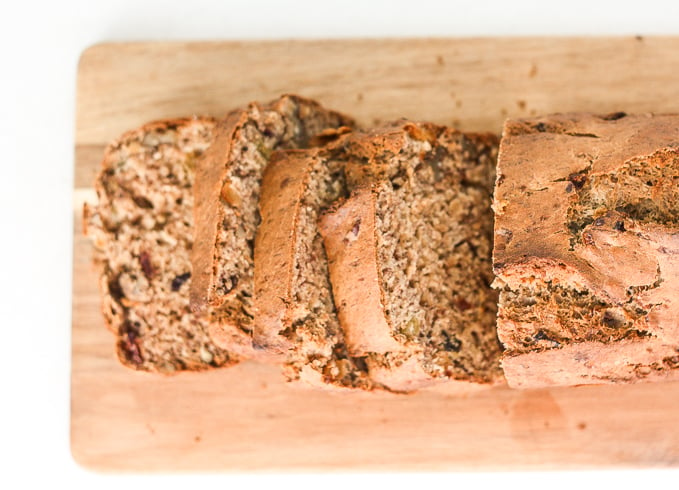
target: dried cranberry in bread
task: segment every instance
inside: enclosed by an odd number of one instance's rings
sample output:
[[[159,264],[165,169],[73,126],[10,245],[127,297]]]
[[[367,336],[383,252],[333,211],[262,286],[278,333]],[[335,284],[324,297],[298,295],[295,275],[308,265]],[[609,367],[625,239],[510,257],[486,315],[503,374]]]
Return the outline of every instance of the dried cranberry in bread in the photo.
[[[494,285],[500,292],[498,334],[507,350],[502,363],[510,387],[525,387],[679,379],[679,158],[679,115],[630,115],[615,113],[606,115],[568,114],[506,121],[500,152],[494,201],[495,221],[494,269],[498,277]]]
[[[215,140],[197,170],[195,190],[195,244],[192,257],[194,275],[191,288],[191,304],[196,311],[207,315],[211,321],[211,334],[217,344],[245,355],[258,355],[252,348],[253,308],[253,253],[255,230],[259,220],[257,209],[262,174],[273,151],[279,149],[304,147],[315,143],[315,137],[327,129],[354,125],[352,120],[338,113],[325,109],[316,102],[292,95],[286,95],[266,105],[252,103],[247,108],[235,111],[218,124]]]
[[[85,233],[93,240],[96,261],[101,268],[101,288],[103,299],[103,313],[109,328],[117,335],[118,356],[123,364],[135,369],[166,373],[184,370],[197,370],[228,365],[234,362],[234,356],[210,342],[207,323],[192,314],[189,305],[189,289],[192,278],[190,252],[193,242],[193,197],[194,167],[196,162],[211,143],[215,122],[212,118],[188,118],[151,123],[126,133],[108,146],[95,183],[99,203],[85,206],[84,215]]]
[[[343,163],[335,159],[332,150],[326,148],[310,150],[288,150],[274,153],[262,180],[260,203],[261,222],[257,230],[254,255],[255,309],[254,343],[271,354],[279,356],[286,366],[286,374],[289,380],[298,380],[318,386],[329,385],[370,388],[365,361],[348,355],[333,303],[323,242],[317,228],[317,219],[320,212],[346,193]]]
[[[394,390],[408,391],[439,381],[457,380],[461,386],[471,383],[491,384],[501,379],[499,364],[500,347],[495,333],[496,293],[489,287],[492,280],[491,257],[492,218],[490,203],[498,138],[491,135],[466,135],[457,131],[428,124],[402,122],[351,138],[346,145],[346,175],[353,194],[321,217],[319,225],[325,243],[334,298],[350,356],[366,357],[371,379]]]

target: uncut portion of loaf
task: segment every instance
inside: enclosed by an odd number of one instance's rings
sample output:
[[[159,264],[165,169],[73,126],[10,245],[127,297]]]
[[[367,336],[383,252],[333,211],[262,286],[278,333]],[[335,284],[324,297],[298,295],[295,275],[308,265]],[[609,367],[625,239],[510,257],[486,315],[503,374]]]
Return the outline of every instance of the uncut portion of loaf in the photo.
[[[304,147],[315,143],[315,138],[329,128],[354,125],[350,118],[324,108],[317,103],[297,96],[286,95],[264,106],[254,102],[244,109],[235,111],[219,124],[214,142],[198,168],[195,190],[195,229],[196,245],[193,250],[192,260],[194,271],[191,293],[192,307],[201,314],[207,314],[211,322],[211,334],[216,343],[247,356],[258,355],[252,346],[253,312],[253,255],[255,232],[259,219],[257,208],[262,174],[273,151],[279,149]]]
[[[494,202],[495,220],[494,268],[497,275],[495,286],[500,292],[498,334],[507,350],[502,363],[510,387],[525,387],[679,379],[679,183],[679,115],[630,115],[616,113],[605,115],[581,114],[560,114],[538,118],[506,121],[500,152]]]
[[[289,381],[299,380],[316,386],[333,385],[344,387],[370,388],[365,360],[349,356],[335,310],[328,275],[327,260],[317,225],[318,214],[347,193],[343,163],[333,158],[333,150],[326,148],[309,150],[289,150],[275,153],[264,174],[260,201],[261,223],[257,230],[254,258],[255,306],[254,343],[271,354],[279,354],[286,367],[285,371]]]
[[[408,391],[439,381],[457,380],[462,383],[493,383],[501,379],[499,364],[500,347],[494,329],[497,295],[489,286],[492,281],[491,256],[492,216],[490,205],[498,138],[491,135],[466,135],[457,131],[428,124],[401,122],[352,139],[346,144],[347,178],[353,191],[349,198],[322,216],[320,226],[328,256],[333,295],[351,356],[365,357],[373,380],[392,389]]]
[[[100,285],[103,298],[103,314],[109,327],[117,337],[117,352],[121,362],[127,366],[141,370],[168,373],[183,370],[197,370],[228,365],[236,360],[225,350],[217,347],[209,340],[207,323],[193,315],[189,306],[189,288],[192,274],[190,255],[193,242],[193,199],[194,165],[211,143],[215,122],[210,118],[188,118],[151,123],[125,134],[108,146],[95,185],[99,203],[85,206],[84,215],[85,232],[91,238],[95,248],[95,258],[101,269]]]

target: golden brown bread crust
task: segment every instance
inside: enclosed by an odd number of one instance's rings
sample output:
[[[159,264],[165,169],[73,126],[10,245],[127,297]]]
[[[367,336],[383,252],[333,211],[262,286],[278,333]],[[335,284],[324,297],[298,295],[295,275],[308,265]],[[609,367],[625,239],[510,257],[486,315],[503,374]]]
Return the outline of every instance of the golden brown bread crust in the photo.
[[[389,168],[391,160],[399,155],[407,144],[409,138],[419,141],[434,143],[439,135],[445,131],[444,127],[425,122],[415,122],[403,119],[388,123],[382,126],[355,133],[344,140],[343,158],[346,162],[346,173],[348,185],[351,189],[385,178]]]
[[[194,278],[191,283],[190,296],[191,307],[195,314],[209,320],[209,333],[216,345],[230,350],[245,358],[258,357],[259,353],[253,349],[251,337],[246,329],[227,318],[222,317],[225,321],[216,321],[216,315],[211,318],[206,314],[208,307],[219,307],[219,301],[212,293],[212,283],[215,272],[214,261],[214,249],[217,237],[218,225],[222,218],[221,194],[228,168],[226,163],[222,163],[225,157],[230,155],[236,131],[248,120],[248,113],[244,110],[234,110],[224,120],[218,121],[213,142],[196,167],[196,182],[194,186],[194,220],[195,226],[193,247],[191,257]]]
[[[292,348],[290,341],[281,333],[290,327],[289,309],[294,307],[292,291],[297,222],[302,195],[305,190],[309,176],[309,162],[312,157],[305,151],[289,151],[274,153],[264,173],[259,207],[262,220],[257,232],[254,255],[255,279],[255,324],[253,340],[254,344],[276,354],[281,354]]]
[[[592,114],[557,114],[549,117],[520,120],[508,120],[505,124],[498,160],[498,168],[494,204],[496,217],[501,218],[501,222],[495,226],[496,243],[494,251],[495,268],[501,271],[505,265],[519,262],[525,257],[528,263],[542,258],[555,262],[566,259],[577,262],[577,266],[590,281],[601,281],[602,275],[568,252],[570,234],[562,233],[570,202],[570,197],[580,184],[579,179],[587,174],[600,174],[614,172],[625,162],[637,157],[647,156],[668,145],[679,142],[679,126],[673,116],[628,116],[614,121]],[[525,222],[536,223],[530,227],[522,226]],[[511,237],[504,229],[512,229]],[[540,236],[534,235],[539,228]]]
[[[349,199],[325,213],[319,220],[319,229],[323,237],[328,259],[329,271],[337,313],[344,332],[349,352],[354,356],[363,356],[372,352],[402,351],[403,347],[392,337],[392,328],[384,312],[384,301],[379,269],[377,265],[375,218],[375,196],[371,186],[365,185],[355,189]]]
[[[227,115],[225,119],[217,123],[214,140],[202,159],[197,163],[194,199],[194,212],[195,234],[194,246],[192,252],[192,260],[194,275],[190,291],[191,307],[198,313],[203,313],[207,305],[215,300],[211,294],[211,285],[214,272],[213,261],[218,222],[220,214],[220,195],[228,168],[226,162],[222,163],[230,154],[235,131],[247,120],[247,112],[243,110],[237,110]]]
[[[661,340],[651,339],[643,342],[643,346],[636,340],[623,340],[615,344],[614,349],[599,342],[584,342],[566,345],[562,348],[505,357],[502,362],[503,369],[510,386],[514,388],[535,388],[559,385],[567,386],[573,385],[612,383],[626,383],[642,381],[679,381],[679,353],[676,349],[666,345]]]
[[[526,387],[679,378],[679,287],[676,280],[679,274],[679,208],[676,204],[679,193],[676,183],[679,178],[679,115],[629,115],[618,113],[606,115],[582,114],[558,114],[540,118],[506,121],[500,152],[494,200],[495,220],[494,270],[497,276],[495,286],[501,291],[497,333],[507,350],[502,364],[511,387]]]

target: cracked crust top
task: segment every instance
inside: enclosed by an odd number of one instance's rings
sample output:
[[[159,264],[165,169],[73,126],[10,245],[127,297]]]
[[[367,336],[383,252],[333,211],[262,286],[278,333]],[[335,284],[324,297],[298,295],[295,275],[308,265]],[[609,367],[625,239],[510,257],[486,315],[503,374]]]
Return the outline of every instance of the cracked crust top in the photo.
[[[571,233],[564,229],[573,199],[585,184],[589,175],[614,173],[626,162],[639,157],[646,157],[661,149],[679,148],[679,116],[667,115],[622,116],[622,112],[600,116],[589,114],[558,114],[541,118],[510,120],[506,122],[500,147],[494,199],[494,209],[496,218],[495,231],[494,265],[496,274],[505,282],[511,282],[513,276],[508,267],[529,267],[533,264],[554,264],[567,258],[579,272],[583,281],[598,282],[608,273],[602,274],[571,253]]]
[[[502,365],[512,386],[537,386],[645,379],[651,371],[667,377],[679,367],[679,331],[676,320],[679,316],[679,290],[676,279],[679,273],[679,115],[630,115],[615,113],[606,115],[582,114],[559,114],[538,118],[506,121],[500,149],[493,208],[495,212],[494,285],[501,290],[498,334],[508,351]],[[648,349],[655,352],[649,364]]]

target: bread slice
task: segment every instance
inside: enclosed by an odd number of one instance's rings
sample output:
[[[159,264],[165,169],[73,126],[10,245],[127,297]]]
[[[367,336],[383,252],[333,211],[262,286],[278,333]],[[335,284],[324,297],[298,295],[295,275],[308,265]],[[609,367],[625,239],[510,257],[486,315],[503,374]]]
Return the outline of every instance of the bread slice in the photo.
[[[286,373],[289,380],[299,380],[318,386],[329,385],[370,388],[365,359],[349,357],[333,303],[323,242],[317,228],[317,219],[320,212],[347,193],[343,163],[334,158],[333,150],[326,148],[322,150],[290,150],[275,153],[263,176],[260,203],[261,223],[257,231],[254,255],[255,313],[254,344],[272,354],[280,356],[286,365]]]
[[[403,122],[347,142],[347,179],[354,190],[348,199],[323,215],[319,223],[327,254],[334,298],[350,356],[366,358],[372,380],[395,390],[409,391],[442,380],[458,380],[462,383],[493,383],[502,379],[499,367],[500,346],[495,333],[497,295],[490,287],[493,277],[491,265],[492,214],[490,206],[498,141],[494,135],[466,135],[457,131],[428,124]]]
[[[266,105],[254,103],[243,109],[232,112],[225,120],[219,123],[215,140],[198,168],[195,190],[195,231],[196,243],[192,257],[194,276],[191,289],[191,303],[196,312],[207,315],[211,322],[211,335],[217,344],[247,356],[255,356],[260,354],[252,348],[254,273],[253,255],[255,231],[260,218],[257,209],[262,175],[273,150],[304,147],[316,143],[315,137],[327,129],[354,125],[350,118],[324,108],[314,101],[291,95],[286,95]]]
[[[619,112],[608,114],[568,113],[505,122],[494,200],[495,217],[494,284],[500,292],[498,334],[506,349],[502,363],[509,386],[516,388],[539,388],[547,386],[679,380],[679,178],[679,115],[635,115]]]
[[[99,203],[85,206],[84,213],[85,232],[93,241],[96,259],[101,268],[100,286],[103,297],[103,313],[109,328],[117,335],[117,351],[120,362],[134,369],[167,373],[185,370],[197,370],[228,365],[236,359],[225,350],[217,347],[209,340],[207,323],[192,314],[189,305],[189,289],[192,277],[190,254],[193,242],[193,199],[194,165],[212,141],[215,122],[212,118],[188,118],[155,122],[126,133],[108,146],[95,183]]]

